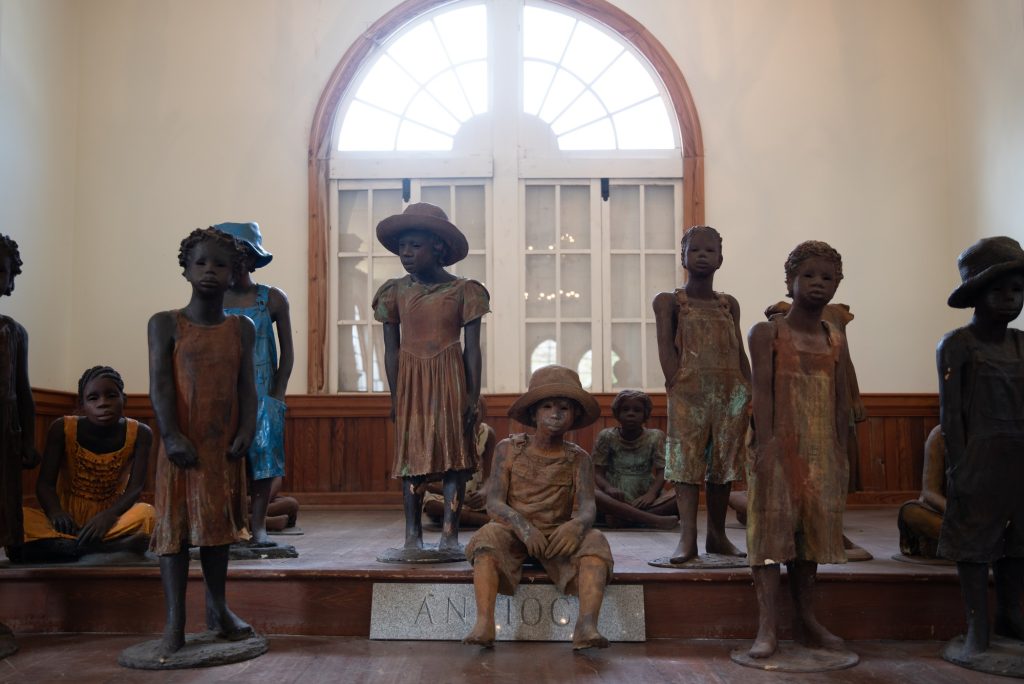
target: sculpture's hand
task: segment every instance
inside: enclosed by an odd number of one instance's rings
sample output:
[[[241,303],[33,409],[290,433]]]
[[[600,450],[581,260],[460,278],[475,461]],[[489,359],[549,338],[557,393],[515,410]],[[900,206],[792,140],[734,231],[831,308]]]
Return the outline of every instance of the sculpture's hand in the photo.
[[[50,516],[50,522],[55,531],[64,534],[72,535],[78,532],[77,526],[69,514],[62,510]]]
[[[78,534],[78,545],[83,546],[101,542],[108,531],[113,527],[117,520],[117,516],[109,509],[99,513],[87,522],[81,529]]]
[[[474,403],[468,403],[466,407],[464,408],[462,417],[463,421],[463,429],[465,434],[472,437],[477,420],[478,408],[478,404]]]
[[[251,439],[246,437],[241,434],[236,435],[229,448],[227,454],[228,459],[233,460],[237,460],[245,456],[248,452],[251,445]]]
[[[634,500],[631,504],[635,507],[644,510],[649,509],[657,498],[657,493],[649,491]]]
[[[393,424],[396,420],[396,409],[395,402],[394,398],[392,398],[390,410],[389,415],[389,419]]]
[[[464,499],[464,506],[474,509],[482,509],[486,504],[486,498],[479,492],[467,492]]]
[[[166,436],[163,438],[167,458],[175,465],[181,468],[190,468],[198,465],[198,455],[194,446],[187,438],[179,434]]]
[[[527,553],[532,557],[537,558],[541,557],[545,554],[545,550],[548,545],[548,541],[544,534],[531,525],[523,540],[527,549]]]
[[[545,552],[546,557],[566,556],[570,555],[578,549],[583,538],[584,530],[582,523],[573,518],[560,525],[552,534]]]

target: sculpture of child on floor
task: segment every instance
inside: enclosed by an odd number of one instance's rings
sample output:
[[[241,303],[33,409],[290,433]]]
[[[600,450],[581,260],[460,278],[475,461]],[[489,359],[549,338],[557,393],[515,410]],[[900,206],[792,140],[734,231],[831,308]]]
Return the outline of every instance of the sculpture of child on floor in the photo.
[[[759,617],[757,638],[747,655],[755,660],[771,657],[778,649],[776,600],[780,581],[780,564],[786,563],[794,605],[793,634],[799,644],[841,652],[844,643],[817,620],[814,609],[814,584],[818,563],[846,563],[841,530],[847,487],[846,443],[850,410],[846,388],[847,350],[843,333],[822,318],[843,277],[841,256],[824,242],[810,241],[799,244],[788,256],[785,267],[787,289],[794,302],[787,315],[754,325],[750,331],[756,449],[749,470],[749,501],[747,523],[748,557],[757,594]]]
[[[609,642],[598,632],[598,617],[606,585],[612,577],[613,560],[606,538],[592,527],[596,514],[593,467],[589,454],[563,437],[567,432],[593,424],[600,412],[596,400],[583,389],[576,371],[555,364],[534,371],[527,391],[510,406],[508,415],[521,423],[537,428],[533,435],[515,434],[499,443],[488,490],[488,512],[493,519],[474,534],[465,550],[473,569],[477,620],[463,643],[492,647],[495,637],[495,605],[497,594],[513,595],[520,581],[523,563],[532,558],[540,563],[561,592],[579,595],[579,615],[573,631],[573,649],[606,648]],[[579,508],[573,516],[574,500]]]
[[[611,409],[620,426],[603,429],[597,436],[593,452],[596,488],[595,493],[598,512],[603,515],[608,526],[633,525],[654,527],[660,529],[673,529],[677,524],[675,494],[671,492],[663,494],[665,434],[660,430],[643,427],[652,410],[652,401],[646,393],[636,390],[622,390],[613,400]]]
[[[958,266],[962,282],[947,299],[950,307],[975,309],[970,324],[947,333],[938,344],[937,359],[940,394],[940,421],[946,445],[947,500],[937,549],[940,555],[956,562],[969,627],[961,648],[953,643],[943,656],[956,663],[982,669],[991,643],[988,604],[989,566],[994,568],[996,599],[994,634],[1017,642],[1024,639],[1024,619],[1021,608],[1021,592],[1024,585],[1024,409],[1024,332],[1007,326],[1018,317],[1024,305],[1024,252],[1018,242],[1006,236],[981,239],[959,255]],[[1024,662],[1024,650],[1018,649],[1017,661]]]
[[[721,234],[707,225],[688,228],[681,241],[681,259],[688,276],[685,286],[658,294],[653,301],[660,363],[664,373],[668,395],[668,429],[664,477],[674,483],[681,526],[681,538],[669,561],[679,565],[697,559],[697,510],[701,483],[706,485],[708,526],[705,548],[708,553],[740,557],[745,555],[726,538],[725,519],[732,482],[742,479],[745,456],[745,439],[749,424],[750,370],[739,327],[740,309],[735,297],[713,290],[714,277],[723,262]]]
[[[154,507],[138,500],[145,486],[148,461],[152,442],[152,432],[148,426],[123,415],[125,398],[123,381],[118,371],[106,366],[95,366],[85,371],[78,382],[78,404],[83,415],[59,418],[50,425],[36,492],[42,510],[25,507],[25,543],[22,560],[26,562],[72,562],[89,553],[143,552],[148,548],[155,519]]]
[[[469,249],[467,239],[439,207],[424,202],[409,205],[403,213],[391,216],[378,223],[376,236],[384,247],[399,256],[408,276],[386,281],[377,291],[372,304],[376,320],[383,322],[385,365],[392,401],[392,418],[395,422],[396,448],[392,477],[402,479],[405,522],[404,548],[388,550],[377,559],[386,562],[446,562],[463,560],[464,552],[458,541],[459,519],[466,481],[479,466],[473,439],[478,409],[482,363],[480,345],[481,318],[489,311],[489,294],[479,282],[449,274],[444,268],[465,258]],[[421,516],[424,481],[440,473],[445,501],[441,538],[436,550],[423,548]]]
[[[926,440],[924,450],[925,454],[922,477],[922,491],[919,498],[904,503],[899,510],[897,522],[900,536],[899,543],[901,553],[907,558],[938,559],[937,547],[942,522],[946,509],[946,459],[945,446],[941,424],[932,430]]]

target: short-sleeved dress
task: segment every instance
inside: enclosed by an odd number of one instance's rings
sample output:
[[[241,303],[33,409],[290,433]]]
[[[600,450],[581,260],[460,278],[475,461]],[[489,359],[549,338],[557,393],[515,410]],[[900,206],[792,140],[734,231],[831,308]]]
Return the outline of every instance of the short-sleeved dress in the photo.
[[[21,346],[27,337],[22,326],[9,317],[0,315],[0,547],[20,545],[23,539],[22,494],[22,463],[21,458],[22,436],[17,397],[17,363]]]
[[[770,323],[775,332],[773,347],[774,439],[766,443],[759,443],[750,469],[747,529],[748,560],[752,566],[801,560],[823,563],[845,563],[842,524],[847,488],[848,470],[845,451],[841,450],[838,439],[836,417],[838,395],[846,390],[836,386],[845,340],[842,333],[823,320],[822,325],[828,340],[828,349],[821,353],[798,350],[794,345],[789,324],[774,318]]]
[[[475,280],[460,278],[436,284],[422,284],[406,276],[385,282],[374,296],[373,307],[376,321],[400,324],[401,340],[396,395],[396,452],[392,475],[397,478],[476,469],[479,463],[472,442],[463,432],[462,415],[467,399],[467,391],[461,344],[462,328],[490,311],[488,291]]]
[[[938,546],[939,556],[960,562],[990,563],[1003,557],[1024,558],[1024,497],[1020,491],[1024,479],[1024,331],[1007,329],[1009,343],[1006,348],[978,342],[969,328],[960,328],[949,335],[946,345],[956,338],[969,352],[968,367],[964,369],[962,381],[962,416],[953,418],[963,420],[966,448],[961,462],[953,467],[947,462],[947,508],[943,517]]]
[[[56,490],[62,508],[80,528],[100,512],[110,508],[124,492],[132,466],[139,424],[135,419],[126,418],[124,445],[116,451],[105,453],[95,453],[81,445],[78,440],[79,416],[64,416],[63,421],[65,457],[62,462],[56,485]],[[154,508],[147,503],[137,502],[120,517],[102,539],[106,541],[137,533],[148,534],[152,532],[155,519]],[[61,533],[55,530],[44,512],[39,509],[25,508],[25,542],[29,543],[36,540],[58,538],[75,539],[77,535]]]
[[[278,363],[275,333],[268,306],[270,286],[259,284],[256,288],[256,301],[252,307],[224,308],[225,313],[244,315],[253,321],[255,328],[254,351],[254,373],[258,403],[256,435],[247,457],[249,473],[253,480],[259,480],[285,476],[284,423],[285,404],[270,395]]]
[[[644,429],[639,437],[633,441],[622,438],[620,427],[605,428],[598,434],[593,451],[593,462],[595,466],[606,467],[605,479],[613,486],[624,492],[626,501],[632,501],[646,493],[650,488],[653,481],[653,468],[664,468],[664,457],[665,435],[660,429]]]
[[[195,447],[198,453],[198,466],[191,468],[180,468],[167,458],[164,444],[161,439],[155,478],[155,503],[157,519],[150,548],[157,554],[176,554],[184,545],[216,546],[229,544],[239,540],[239,532],[247,525],[245,466],[244,459],[230,460],[226,454],[237,432],[239,422],[238,377],[242,362],[241,317],[229,316],[220,324],[208,326],[193,323],[177,310],[173,361],[178,425],[182,433]]]
[[[719,293],[711,301],[693,300],[680,288],[675,290],[677,309],[675,347],[679,355],[679,369],[668,385],[668,423],[665,464],[665,478],[673,482],[701,485],[705,482],[724,484],[742,479],[746,456],[745,438],[749,423],[750,385],[741,372],[739,352],[741,345],[727,295]]]

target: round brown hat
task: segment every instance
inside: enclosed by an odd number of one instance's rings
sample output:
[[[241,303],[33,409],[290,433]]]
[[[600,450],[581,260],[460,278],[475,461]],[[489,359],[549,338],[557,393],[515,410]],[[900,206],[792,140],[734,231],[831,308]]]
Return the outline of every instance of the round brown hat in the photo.
[[[448,220],[446,213],[439,207],[428,203],[414,203],[407,206],[403,213],[390,216],[379,223],[376,228],[376,235],[381,244],[392,253],[398,254],[398,244],[400,235],[406,231],[416,229],[432,233],[448,245],[448,259],[441,266],[447,266],[463,260],[468,254],[468,242],[464,234]]]
[[[582,407],[582,412],[576,416],[571,429],[578,429],[589,425],[596,421],[600,413],[600,407],[592,395],[583,389],[578,374],[569,368],[559,365],[549,365],[538,369],[532,374],[527,392],[520,396],[508,410],[507,415],[521,423],[536,428],[536,424],[530,414],[530,408],[538,402],[548,398],[561,397],[573,400]]]
[[[1015,271],[1024,272],[1024,251],[1016,240],[1003,236],[980,239],[961,253],[958,258],[958,267],[962,282],[949,296],[947,304],[955,308],[968,308],[974,306],[976,299],[988,284],[1004,274]]]

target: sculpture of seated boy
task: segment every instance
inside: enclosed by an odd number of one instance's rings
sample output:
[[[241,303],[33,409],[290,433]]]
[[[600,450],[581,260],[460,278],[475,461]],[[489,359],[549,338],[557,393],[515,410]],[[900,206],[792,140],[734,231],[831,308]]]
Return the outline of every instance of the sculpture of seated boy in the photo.
[[[940,426],[935,426],[925,441],[925,458],[922,477],[922,492],[918,499],[905,502],[901,507],[898,514],[899,542],[901,553],[907,556],[934,559],[938,557],[937,545],[943,517],[946,509],[945,478],[945,445]]]
[[[672,529],[678,524],[677,509],[674,492],[663,494],[665,434],[660,430],[643,427],[652,410],[651,398],[645,393],[635,390],[623,390],[614,398],[611,409],[620,426],[604,429],[598,434],[593,451],[596,489],[595,494],[598,511],[605,516],[605,521],[609,526],[630,525],[646,526],[661,529]]]
[[[153,506],[138,501],[146,482],[147,464],[152,443],[152,433],[148,426],[123,415],[125,398],[123,381],[117,370],[104,366],[96,366],[85,371],[78,383],[78,402],[83,415],[62,417],[54,421],[49,429],[36,491],[42,510],[30,508],[24,510],[25,538],[22,560],[26,562],[73,561],[87,553],[109,553],[117,551],[145,552],[156,520]]]
[[[970,324],[947,333],[938,345],[937,359],[940,393],[940,422],[946,445],[947,503],[938,543],[938,555],[956,562],[969,627],[962,649],[951,660],[967,664],[990,648],[988,585],[989,565],[993,565],[996,593],[995,634],[1012,639],[1024,641],[1024,616],[1020,605],[1024,578],[1024,464],[1024,332],[1008,327],[1019,315],[1024,305],[1024,251],[1016,240],[1006,237],[981,239],[958,256],[958,266],[963,283],[947,298],[950,307],[975,309]]]
[[[520,581],[523,563],[532,558],[538,561],[561,592],[579,595],[579,615],[573,631],[573,649],[606,648],[609,642],[598,632],[598,617],[606,585],[612,576],[613,558],[605,536],[592,528],[596,513],[594,497],[594,469],[589,455],[578,446],[563,439],[566,432],[592,424],[600,414],[596,400],[582,388],[578,375],[570,369],[552,364],[534,371],[527,390],[508,410],[509,417],[537,429],[533,435],[515,434],[499,443],[488,491],[488,512],[493,520],[475,533],[466,548],[466,556],[473,566],[477,612],[475,625],[463,643],[492,647],[495,636],[495,605],[497,593],[512,595]],[[579,507],[573,516],[574,499]]]

